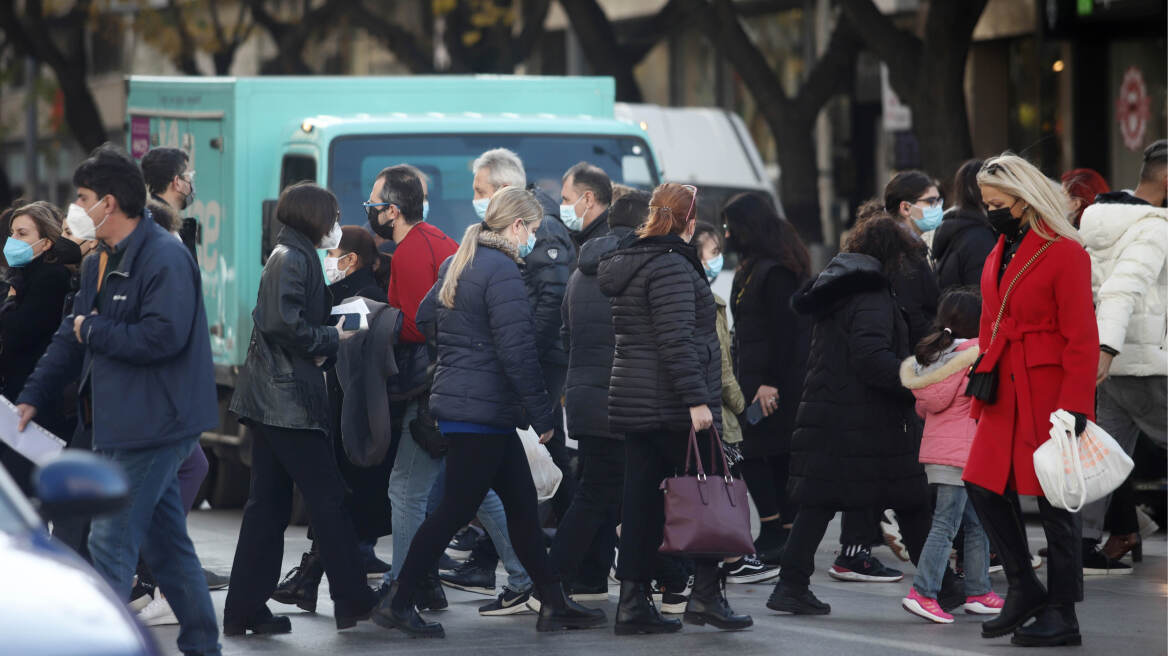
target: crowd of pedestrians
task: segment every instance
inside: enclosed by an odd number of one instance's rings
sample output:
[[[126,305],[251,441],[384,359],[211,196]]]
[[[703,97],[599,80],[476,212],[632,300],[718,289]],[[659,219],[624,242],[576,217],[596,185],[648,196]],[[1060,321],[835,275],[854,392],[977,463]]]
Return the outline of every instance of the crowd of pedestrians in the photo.
[[[446,635],[429,614],[447,608],[444,586],[484,594],[483,617],[534,612],[539,632],[607,626],[606,612],[583,605],[607,599],[609,576],[620,582],[613,627],[617,634],[670,634],[689,624],[746,630],[756,619],[729,606],[725,584],[775,583],[765,608],[782,613],[825,615],[832,611],[811,589],[816,553],[834,515],[842,514],[839,553],[827,572],[840,581],[895,583],[904,575],[872,554],[882,544],[917,569],[901,605],[916,617],[947,625],[957,609],[988,616],[981,635],[1028,646],[1081,644],[1075,605],[1083,599],[1083,575],[1130,573],[1150,521],[1136,507],[1130,482],[1075,514],[1046,501],[1032,461],[1057,409],[1071,413],[1079,435],[1092,418],[1132,455],[1142,434],[1164,449],[1168,400],[1168,145],[1162,139],[1145,149],[1137,187],[1115,192],[1096,171],[1075,168],[1056,181],[1012,154],[966,162],[947,186],[922,171],[903,171],[861,209],[839,252],[817,273],[802,239],[767,198],[754,194],[733,196],[715,216],[698,216],[701,188],[667,182],[648,193],[613,183],[601,166],[582,161],[564,172],[558,201],[529,181],[519,155],[498,147],[473,160],[469,227],[457,242],[427,221],[429,179],[409,163],[389,166],[370,181],[366,226],[341,226],[337,197],[312,181],[288,185],[274,210],[282,229],[260,277],[249,347],[229,408],[251,435],[251,477],[221,624],[216,619],[208,590],[228,587],[228,578],[202,569],[185,522],[209,465],[197,439],[220,422],[197,256],[198,226],[181,216],[196,192],[184,151],[157,147],[138,163],[115,147],[101,146],[74,171],[75,199],[65,214],[47,202],[20,202],[0,217],[6,235],[0,328],[0,391],[17,405],[22,429],[31,420],[120,464],[130,482],[129,505],[90,523],[58,521],[53,533],[87,559],[146,624],[177,623],[184,654],[219,654],[219,635],[288,633],[293,622],[268,602],[316,611],[320,581],[326,574],[338,631],[365,620],[421,638]],[[726,452],[701,476],[745,483],[760,521],[748,553],[661,553],[667,520],[662,480],[686,472],[691,439],[700,454]],[[284,539],[296,487],[308,508],[310,548],[281,580]],[[537,440],[563,476],[542,513],[530,459]],[[1017,495],[1036,496],[1047,546],[1032,556]],[[32,463],[0,444],[0,461],[29,493]],[[332,315],[333,307],[357,299],[370,310],[356,325]],[[388,535],[393,562],[380,561],[373,548]],[[989,574],[1000,566],[1008,584],[999,597]],[[728,299],[713,293],[713,282],[732,277]],[[508,579],[495,585],[500,560]]]

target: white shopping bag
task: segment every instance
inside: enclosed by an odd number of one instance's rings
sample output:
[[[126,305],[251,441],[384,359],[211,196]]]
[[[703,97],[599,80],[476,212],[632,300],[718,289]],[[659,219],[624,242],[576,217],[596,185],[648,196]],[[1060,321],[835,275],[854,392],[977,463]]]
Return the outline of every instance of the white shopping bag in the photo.
[[[1080,438],[1073,437],[1075,419],[1069,412],[1058,410],[1051,415],[1050,439],[1034,451],[1033,459],[1035,471],[1046,498],[1053,506],[1077,513],[1085,505],[1109,494],[1127,478],[1134,465],[1132,460],[1109,434],[1093,422],[1088,421],[1086,430]]]
[[[557,491],[563,477],[563,473],[553,461],[546,447],[540,443],[538,435],[530,429],[518,429],[517,431],[523,444],[537,493],[538,500],[542,502],[552,498]]]

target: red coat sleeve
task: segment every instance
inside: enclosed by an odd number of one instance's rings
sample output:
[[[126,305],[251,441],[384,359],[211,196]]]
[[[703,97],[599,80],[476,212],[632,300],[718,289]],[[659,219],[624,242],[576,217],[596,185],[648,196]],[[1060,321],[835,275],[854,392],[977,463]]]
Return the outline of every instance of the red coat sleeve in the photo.
[[[1058,399],[1059,408],[1094,417],[1096,379],[1099,353],[1099,339],[1092,296],[1090,260],[1086,251],[1077,244],[1068,241],[1059,259],[1060,273],[1055,279],[1054,297],[1059,331],[1067,341],[1061,357],[1064,375]]]

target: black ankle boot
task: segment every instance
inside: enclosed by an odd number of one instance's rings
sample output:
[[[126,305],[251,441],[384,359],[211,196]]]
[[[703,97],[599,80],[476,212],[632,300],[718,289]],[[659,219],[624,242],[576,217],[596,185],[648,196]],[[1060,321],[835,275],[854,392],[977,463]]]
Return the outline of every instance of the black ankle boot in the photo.
[[[300,565],[289,571],[285,578],[278,586],[271,596],[271,600],[285,604],[294,605],[308,612],[315,612],[317,603],[318,590],[320,582],[324,573],[322,562],[317,552],[311,550],[303,554]]]
[[[1028,584],[1017,586],[1011,586],[1008,590],[1004,605],[1000,614],[993,619],[982,623],[982,638],[988,638],[1000,637],[1013,632],[1030,618],[1038,614],[1046,606],[1046,592],[1039,582],[1035,581]]]
[[[807,588],[794,588],[781,582],[776,585],[774,590],[766,603],[767,608],[775,611],[799,615],[825,615],[830,614],[831,609],[830,605],[821,601]]]
[[[685,623],[697,625],[710,624],[722,630],[741,630],[754,625],[751,616],[735,614],[729,606],[725,596],[725,573],[716,565],[708,565],[702,564],[695,567],[694,585],[683,616]]]
[[[582,629],[598,627],[606,623],[606,616],[603,610],[586,608],[571,600],[566,593],[562,584],[558,582],[553,585],[542,586],[540,594],[540,608],[537,623],[537,630],[541,632],[557,631],[564,629]]]
[[[398,629],[414,637],[439,638],[445,638],[444,630],[441,624],[434,622],[426,622],[418,613],[412,601],[407,606],[405,610],[399,611],[393,607],[393,601],[399,590],[399,583],[394,581],[371,615],[375,624],[388,629]]]
[[[378,605],[379,599],[377,593],[365,586],[365,594],[360,595],[359,599],[335,599],[334,604],[334,613],[336,626],[338,630],[350,628],[356,625],[358,621],[369,620],[372,612]]]
[[[447,609],[449,605],[443,589],[441,580],[435,570],[422,581],[415,595],[415,605],[419,611],[437,611]]]
[[[282,634],[292,632],[289,618],[285,616],[274,616],[266,606],[252,617],[242,620],[234,620],[224,616],[223,627],[223,635],[228,636],[237,636],[244,635],[249,632],[259,635],[266,634]]]
[[[618,635],[672,633],[681,630],[682,622],[676,619],[663,617],[653,603],[649,584],[642,582],[622,581],[614,632]]]
[[[1047,606],[1037,614],[1036,621],[1029,625],[1020,627],[1013,633],[1012,644],[1029,647],[1040,646],[1061,646],[1065,645],[1076,646],[1081,645],[1081,637],[1073,604],[1052,604]]]

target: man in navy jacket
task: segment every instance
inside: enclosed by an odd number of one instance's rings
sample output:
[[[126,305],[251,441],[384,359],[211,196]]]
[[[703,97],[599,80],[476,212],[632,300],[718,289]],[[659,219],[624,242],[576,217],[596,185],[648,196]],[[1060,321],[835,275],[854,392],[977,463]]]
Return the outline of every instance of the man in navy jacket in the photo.
[[[99,251],[85,260],[72,314],[66,317],[17,401],[22,427],[68,382],[79,377],[79,430],[91,432],[93,449],[121,465],[130,481],[130,502],[122,511],[93,521],[88,545],[93,564],[122,599],[128,601],[140,550],[179,621],[178,647],[185,653],[219,654],[218,630],[205,579],[187,529],[176,471],[197,445],[200,433],[217,425],[217,406],[209,337],[197,264],[180,241],[143,215],[147,194],[139,167],[123,152],[106,144],[75,170],[76,203],[88,216],[70,222],[73,233],[100,240]]]

